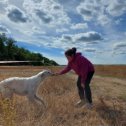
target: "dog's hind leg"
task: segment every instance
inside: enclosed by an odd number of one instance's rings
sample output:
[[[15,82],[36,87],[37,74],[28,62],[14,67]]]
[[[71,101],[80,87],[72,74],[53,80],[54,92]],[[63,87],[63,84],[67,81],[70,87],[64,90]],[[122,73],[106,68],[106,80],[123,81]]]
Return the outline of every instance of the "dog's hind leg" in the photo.
[[[42,105],[43,103],[43,105],[39,107],[39,110],[37,115],[35,116],[37,117],[44,116],[47,108],[43,100],[41,99],[36,95],[34,95],[34,96],[36,100],[37,101],[41,103]],[[39,105],[40,105],[40,104],[39,103]]]
[[[45,106],[44,102],[39,98],[36,96],[34,95],[30,96],[32,95],[28,96],[27,96],[29,100],[29,102],[31,102],[34,106],[34,110],[36,114],[35,113],[35,117],[39,117],[43,115],[45,110],[45,108],[44,109],[42,109],[44,108],[39,105],[41,104],[37,102],[41,102],[44,106],[45,107]]]

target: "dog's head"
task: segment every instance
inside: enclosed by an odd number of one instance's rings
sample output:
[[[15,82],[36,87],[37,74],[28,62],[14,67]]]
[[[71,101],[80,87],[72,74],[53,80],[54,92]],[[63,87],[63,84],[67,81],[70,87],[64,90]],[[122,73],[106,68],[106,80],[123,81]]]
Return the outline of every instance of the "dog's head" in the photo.
[[[54,74],[49,70],[43,70],[41,73],[41,77],[44,78],[48,76],[50,76]]]

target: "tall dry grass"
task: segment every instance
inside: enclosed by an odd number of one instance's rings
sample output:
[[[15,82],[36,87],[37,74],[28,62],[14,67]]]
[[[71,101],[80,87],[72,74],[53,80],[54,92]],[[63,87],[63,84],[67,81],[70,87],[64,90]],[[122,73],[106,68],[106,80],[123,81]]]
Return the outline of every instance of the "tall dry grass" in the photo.
[[[0,119],[1,120],[0,123],[1,125],[6,126],[15,126],[15,122],[16,114],[15,105],[14,101],[7,99],[1,99],[0,102],[0,114],[1,112],[0,116],[1,114]]]
[[[100,78],[95,78],[92,80],[92,84],[91,86],[93,95],[94,107],[92,110],[88,110],[83,108],[77,108],[74,106],[75,104],[79,99],[76,86],[76,76],[70,73],[68,74],[56,77],[50,77],[45,80],[43,85],[41,85],[40,90],[39,88],[38,94],[45,102],[46,106],[47,106],[45,110],[44,111],[43,106],[37,107],[39,108],[34,108],[28,101],[25,97],[15,96],[17,95],[14,96],[13,101],[6,100],[0,102],[0,125],[7,126],[125,126],[126,124],[125,117],[126,119],[126,101],[118,97],[121,95],[121,92],[116,89],[119,89],[124,90],[122,89],[126,87],[123,84],[123,86],[119,84],[115,87],[114,83],[111,83],[105,80],[104,81],[99,79]],[[8,68],[4,67],[6,68],[0,69],[0,78],[1,80],[8,77],[17,76],[30,76],[35,74],[45,68],[41,67],[18,67]],[[44,69],[50,69],[53,71],[58,71],[63,68],[55,67],[47,67]],[[112,86],[113,91],[107,92],[111,87],[108,88],[109,85]],[[116,93],[116,95],[112,94]]]

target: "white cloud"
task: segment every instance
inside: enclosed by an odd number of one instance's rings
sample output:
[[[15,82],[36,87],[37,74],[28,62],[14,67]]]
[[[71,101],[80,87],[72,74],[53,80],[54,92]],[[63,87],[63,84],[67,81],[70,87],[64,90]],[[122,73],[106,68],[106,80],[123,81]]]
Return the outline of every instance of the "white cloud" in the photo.
[[[5,11],[5,7],[9,6],[8,5],[8,0],[0,0],[0,18],[1,16]]]
[[[81,3],[77,8],[78,13],[81,14],[84,19],[84,20],[88,21],[92,19],[93,17],[93,8],[92,7],[94,6],[88,5],[85,3]]]
[[[0,4],[7,4],[8,2],[8,0],[0,0]]]
[[[7,17],[12,21],[18,23],[23,23],[27,22],[28,19],[23,11],[15,6],[11,5],[6,8],[7,12]]]
[[[52,0],[45,0],[41,1],[38,3],[32,0],[24,0],[23,6],[25,9],[28,14],[29,12],[29,15],[31,15],[33,19],[37,22],[39,21],[40,25],[43,25],[41,24],[46,25],[42,23],[47,23],[47,26],[52,26],[50,25],[55,26],[59,25],[68,24],[70,21],[70,19],[65,12],[62,6],[56,2]]]
[[[79,29],[87,29],[88,28],[88,24],[86,23],[80,23],[76,24],[72,24],[71,29],[76,29],[74,30]]]
[[[98,23],[102,25],[103,26],[107,25],[107,24],[111,23],[111,19],[107,17],[109,16],[106,15],[99,15],[99,17],[97,19]]]
[[[29,22],[29,20],[27,18],[26,13],[19,8],[13,5],[8,5],[5,10],[3,14],[2,14],[0,19],[0,23],[6,27],[11,32],[11,36],[15,38],[13,39],[20,40],[22,39],[22,41],[24,40],[28,40],[29,34],[25,34],[27,33],[29,32],[27,31],[32,32],[31,29],[34,25],[33,23]],[[8,17],[8,16],[6,15],[11,14],[9,18]],[[33,36],[30,36],[31,40]],[[16,11],[13,12],[13,10],[15,10],[16,8]]]
[[[110,1],[106,9],[106,10],[110,15],[115,16],[119,16],[125,13],[126,11],[126,1],[124,0],[110,0]]]
[[[11,33],[9,29],[2,25],[0,25],[0,33],[4,33],[9,34]]]
[[[44,32],[40,27],[33,26],[32,29],[33,33],[38,34],[46,34],[45,30]]]
[[[92,46],[103,39],[101,34],[100,34],[96,32],[85,32],[87,33],[72,34],[62,34],[62,36],[60,37],[55,37],[48,39],[51,40],[49,39],[53,40],[50,42],[50,46],[52,47],[66,49],[73,47],[76,47],[82,49],[80,50],[84,50],[84,46],[85,47],[89,44],[91,46]]]
[[[85,21],[94,21],[98,24],[102,24],[100,25],[105,26],[106,24],[110,24],[112,22],[113,18],[113,17],[120,16],[124,14],[125,14],[126,10],[126,1],[122,0],[110,0],[105,2],[104,0],[96,1],[98,0],[86,0],[82,2],[81,2],[79,6],[78,5],[76,9],[78,13],[82,16]]]
[[[115,55],[120,54],[126,54],[126,41],[122,41],[124,42],[115,42],[113,46],[113,54],[117,54]]]
[[[70,31],[66,28],[62,28],[60,29],[56,29],[57,34],[58,33],[66,32]]]
[[[114,44],[114,49],[116,49],[125,48],[126,50],[126,42],[119,42]]]
[[[100,14],[103,14],[104,10],[103,12],[104,7],[103,9],[104,3],[101,4],[101,2],[96,0],[84,0],[86,1],[82,1],[79,6],[78,5],[76,9],[78,13],[82,16],[84,20],[89,21],[96,19]]]
[[[76,41],[88,42],[101,41],[103,39],[100,33],[96,33],[98,32],[90,31],[92,32],[80,33],[73,36],[75,42]]]
[[[96,49],[92,48],[84,48],[84,51],[89,52],[94,52],[92,53],[96,52]]]
[[[125,54],[125,41],[120,41],[125,39],[125,35],[126,35],[124,24],[125,18],[123,15],[126,11],[126,0],[111,0],[107,1],[103,0],[48,0],[19,0],[21,1],[13,0],[0,0],[0,31],[10,32],[12,37],[16,40],[34,44],[34,45],[39,46],[45,46],[46,48],[51,47],[49,48],[56,47],[65,50],[72,47],[76,47],[80,50],[87,54],[91,54],[91,56],[94,51],[98,60],[99,56],[101,59],[104,55],[106,58],[111,57],[112,51],[116,54]],[[60,58],[55,57],[50,55],[50,57],[59,58],[60,63]],[[104,57],[103,60],[104,62]]]

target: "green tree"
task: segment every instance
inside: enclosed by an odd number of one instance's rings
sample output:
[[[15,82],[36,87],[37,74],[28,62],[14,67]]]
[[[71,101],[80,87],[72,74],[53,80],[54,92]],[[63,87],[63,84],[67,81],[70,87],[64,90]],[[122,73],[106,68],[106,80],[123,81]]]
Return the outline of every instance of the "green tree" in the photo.
[[[3,60],[4,55],[3,57],[4,49],[4,44],[1,37],[0,38],[0,60]]]
[[[16,41],[14,39],[10,38],[9,37],[5,43],[6,43],[6,49],[7,59],[10,60],[14,60],[14,49],[15,45],[14,45]]]
[[[0,60],[4,60],[6,55],[5,46],[5,42],[7,39],[6,35],[3,33],[1,34],[0,35]]]
[[[51,60],[50,60],[42,55],[43,54],[38,53],[34,53],[29,51],[29,50],[23,48],[19,48],[16,44],[15,46],[16,41],[12,38],[7,37],[6,34],[2,33],[4,34],[0,34],[0,60],[11,60],[16,61],[14,60],[21,61],[33,61],[31,62],[33,66],[34,65],[58,65],[55,61]]]

